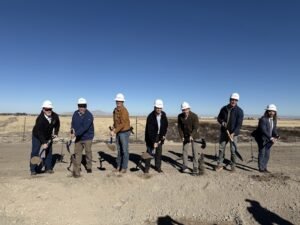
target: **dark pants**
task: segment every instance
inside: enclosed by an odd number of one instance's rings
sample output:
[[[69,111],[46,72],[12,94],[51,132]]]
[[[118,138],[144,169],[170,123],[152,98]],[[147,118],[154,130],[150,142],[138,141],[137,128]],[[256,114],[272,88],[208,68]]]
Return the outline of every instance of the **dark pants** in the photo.
[[[258,144],[259,151],[258,156],[258,166],[259,170],[263,170],[262,171],[267,169],[267,165],[270,157],[270,151],[273,144],[274,143],[270,142],[264,145],[261,143]]]
[[[162,151],[162,146],[160,143],[156,149],[155,149],[152,147],[147,146],[147,151],[149,154],[154,156],[155,162],[155,168],[157,169],[161,169],[161,165]],[[150,160],[149,162],[149,168],[150,166]],[[147,165],[146,166],[147,168]]]
[[[45,170],[52,170],[52,142],[47,149],[45,151],[45,161],[44,159],[45,166]],[[39,139],[38,139],[34,136],[32,136],[32,143],[31,158],[35,156],[39,156],[40,152],[41,146],[42,145]],[[40,172],[36,170],[39,168],[39,165],[34,165],[30,163],[30,171],[33,172]],[[40,169],[42,169],[41,167]]]
[[[147,151],[149,154],[154,156],[155,162],[155,168],[156,170],[160,170],[161,168],[162,149],[162,144],[158,144],[158,146],[155,150],[153,147],[147,146]],[[150,160],[146,160],[145,165],[145,172],[148,172],[150,167],[151,159]],[[157,135],[156,140],[158,143],[159,139],[159,135]]]

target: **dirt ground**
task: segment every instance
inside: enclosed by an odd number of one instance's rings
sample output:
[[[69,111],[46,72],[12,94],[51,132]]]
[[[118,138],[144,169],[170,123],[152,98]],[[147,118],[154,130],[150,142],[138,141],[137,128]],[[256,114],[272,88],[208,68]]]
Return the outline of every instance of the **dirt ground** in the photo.
[[[121,176],[112,172],[115,159],[116,152],[111,152],[104,143],[93,144],[93,173],[88,175],[82,166],[82,177],[75,179],[67,169],[70,157],[63,144],[58,143],[54,145],[55,159],[60,158],[61,150],[64,155],[63,162],[55,162],[54,174],[40,174],[31,178],[29,174],[29,165],[30,143],[5,144],[1,142],[0,149],[0,225],[36,225],[40,224],[59,225],[112,225],[116,224],[129,225],[169,225],[173,224],[196,225],[209,225],[218,224],[222,225],[251,224],[269,225],[274,224],[300,224],[300,186],[299,145],[279,143],[272,149],[271,158],[269,165],[270,174],[262,174],[257,171],[257,150],[253,146],[254,156],[252,163],[251,150],[248,145],[240,145],[239,149],[245,160],[239,163],[236,173],[232,173],[226,169],[218,173],[213,171],[215,151],[215,145],[209,145],[205,151],[206,173],[202,176],[193,176],[179,172],[181,162],[181,144],[166,144],[163,148],[163,161],[162,168],[165,173],[159,174],[152,169],[149,176],[144,176],[142,170],[135,170],[139,156],[145,149],[145,145],[133,144],[129,145],[131,155],[128,173]],[[99,160],[101,154],[102,168]],[[228,158],[229,148],[226,152]]]

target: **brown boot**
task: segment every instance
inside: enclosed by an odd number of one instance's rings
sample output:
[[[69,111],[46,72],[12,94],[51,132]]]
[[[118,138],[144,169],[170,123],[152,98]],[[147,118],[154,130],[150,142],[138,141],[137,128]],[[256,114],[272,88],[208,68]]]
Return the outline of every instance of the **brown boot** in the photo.
[[[122,169],[120,172],[124,174],[127,172],[127,169]]]
[[[223,170],[223,166],[219,165],[218,164],[215,168],[216,173],[217,172],[221,172],[219,171]]]
[[[115,173],[116,173],[120,171],[120,168],[118,166],[117,168],[115,168],[111,171]]]

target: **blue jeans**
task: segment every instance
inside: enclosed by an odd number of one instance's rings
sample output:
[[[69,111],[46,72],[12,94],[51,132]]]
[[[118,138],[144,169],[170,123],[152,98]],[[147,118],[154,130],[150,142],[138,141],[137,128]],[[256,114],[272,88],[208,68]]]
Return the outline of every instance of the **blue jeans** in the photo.
[[[51,170],[52,168],[52,142],[47,149],[45,151],[45,162],[44,160],[45,165],[45,169],[47,170]],[[39,156],[41,147],[42,144],[41,144],[40,140],[33,136],[32,137],[32,145],[31,158],[35,156]],[[40,172],[38,171],[39,165],[34,165],[30,163],[30,171],[33,172]]]
[[[265,170],[267,169],[267,165],[270,157],[270,151],[273,144],[271,141],[270,143],[268,143],[264,146],[260,144],[259,147],[258,162],[258,166],[259,170]]]
[[[117,167],[122,169],[126,169],[128,168],[129,154],[128,145],[129,141],[130,131],[126,131],[128,132],[122,132],[117,134],[116,137],[116,141],[118,153],[116,163],[117,161]]]

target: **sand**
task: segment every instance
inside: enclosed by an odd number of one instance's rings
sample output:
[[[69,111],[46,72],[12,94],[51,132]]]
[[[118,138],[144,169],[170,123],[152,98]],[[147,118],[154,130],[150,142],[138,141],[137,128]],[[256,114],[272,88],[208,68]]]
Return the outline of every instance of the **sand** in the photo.
[[[120,176],[112,171],[116,152],[111,152],[104,143],[93,144],[93,174],[87,174],[83,167],[82,177],[75,179],[67,169],[70,157],[61,143],[54,144],[54,155],[58,157],[63,149],[65,163],[57,161],[54,168],[55,174],[41,174],[32,177],[29,173],[29,166],[30,142],[25,143],[0,143],[0,224],[36,225],[40,224],[59,225],[99,225],[130,224],[137,225],[172,224],[199,225],[218,224],[222,225],[243,224],[300,224],[300,187],[299,144],[283,144],[279,143],[273,148],[269,165],[270,174],[262,174],[258,172],[256,158],[251,163],[251,153],[249,145],[239,145],[240,151],[245,159],[245,163],[240,161],[236,172],[232,173],[226,169],[218,173],[213,171],[215,148],[211,143],[205,151],[206,173],[202,176],[193,176],[179,172],[179,167],[182,162],[181,158],[181,145],[168,143],[163,148],[164,160],[162,166],[164,173],[160,174],[151,169],[149,176],[145,176],[141,170],[135,170],[139,155],[145,150],[145,146],[140,144],[130,144],[131,159],[128,172]],[[99,156],[99,151],[105,159],[100,169]],[[254,157],[258,155],[254,147]],[[227,157],[229,152],[227,148]]]

